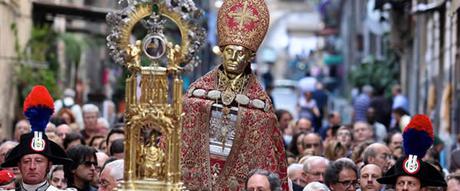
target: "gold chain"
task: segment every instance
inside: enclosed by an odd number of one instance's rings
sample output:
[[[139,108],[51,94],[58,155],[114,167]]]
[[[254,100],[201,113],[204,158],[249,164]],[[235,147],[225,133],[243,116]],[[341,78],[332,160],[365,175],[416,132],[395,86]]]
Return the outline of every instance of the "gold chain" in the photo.
[[[220,71],[219,72],[219,78],[218,85],[218,89],[222,91],[229,89],[238,94],[241,94],[244,90],[249,78],[249,75],[246,75],[243,73],[239,75],[234,79],[230,79],[224,72]]]

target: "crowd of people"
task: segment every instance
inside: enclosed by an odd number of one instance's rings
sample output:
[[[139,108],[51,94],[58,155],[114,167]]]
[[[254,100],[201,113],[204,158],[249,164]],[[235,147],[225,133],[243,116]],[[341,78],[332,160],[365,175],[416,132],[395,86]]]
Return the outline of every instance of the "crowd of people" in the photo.
[[[459,149],[454,147],[451,163],[448,169],[443,168],[439,163],[440,141],[434,138],[434,146],[429,149],[423,159],[424,163],[432,165],[447,183],[447,187],[440,186],[435,187],[425,184],[420,177],[407,183],[382,184],[377,180],[394,171],[400,158],[404,158],[403,135],[404,128],[389,128],[378,121],[368,120],[376,118],[371,106],[367,106],[366,113],[363,120],[357,120],[352,124],[348,125],[342,124],[340,113],[331,111],[327,116],[327,122],[323,127],[317,128],[313,127],[313,119],[301,117],[294,122],[292,114],[284,110],[280,110],[276,112],[286,149],[287,162],[289,166],[287,170],[289,186],[293,191],[300,190],[410,190],[417,187],[429,190],[446,190],[451,191],[460,189],[460,165],[456,163]],[[123,148],[124,132],[122,123],[110,126],[106,119],[100,117],[98,106],[91,104],[84,104],[81,110],[81,115],[83,119],[83,127],[78,126],[74,119],[75,114],[70,110],[64,107],[54,113],[45,130],[46,137],[65,151],[67,157],[73,161],[66,169],[62,164],[49,166],[42,161],[48,161],[39,156],[23,157],[19,159],[19,166],[8,167],[7,156],[12,149],[17,147],[32,130],[29,120],[21,120],[17,122],[12,140],[6,140],[0,146],[0,162],[4,168],[0,171],[0,184],[2,189],[16,189],[19,180],[32,180],[45,176],[50,185],[58,189],[77,190],[114,190],[119,182],[123,179],[123,163],[124,153]],[[246,187],[250,190],[281,190],[281,184],[275,173],[260,169],[254,169],[248,176]],[[393,112],[393,117],[387,121],[396,120],[402,107],[397,107]],[[39,183],[44,180],[40,180],[31,182]],[[57,152],[52,150],[53,155]]]
[[[107,119],[102,117],[98,107],[93,104],[86,104],[81,107],[75,104],[71,104],[67,106],[59,105],[62,100],[57,100],[54,104],[61,107],[56,107],[50,121],[46,126],[45,133],[46,137],[44,139],[48,145],[50,141],[57,144],[65,153],[64,155],[73,162],[69,163],[56,165],[56,162],[46,158],[32,159],[34,162],[27,161],[25,155],[19,159],[19,165],[14,164],[9,167],[5,167],[6,160],[13,152],[18,153],[12,149],[20,146],[23,139],[33,131],[34,126],[29,119],[24,119],[17,122],[14,129],[14,137],[10,140],[6,140],[0,144],[0,163],[3,167],[0,173],[0,190],[16,189],[23,180],[23,185],[37,183],[34,179],[39,179],[38,183],[43,182],[43,176],[53,186],[58,189],[67,190],[92,191],[90,190],[110,191],[115,189],[120,181],[123,180],[124,136],[123,123],[110,125]],[[75,116],[81,116],[82,121],[80,126]],[[60,151],[50,150],[51,154],[57,155]],[[53,162],[51,166],[42,162],[47,161]],[[66,103],[72,103],[68,99]],[[32,153],[38,153],[35,149]],[[22,190],[30,190],[28,187]],[[24,167],[26,163],[28,167]]]
[[[342,123],[341,113],[334,111],[325,112],[327,107],[316,103],[322,100],[315,101],[315,90],[303,91],[302,101],[298,106],[299,113],[290,113],[289,111],[280,109],[276,111],[280,129],[283,135],[287,155],[288,167],[288,176],[291,186],[294,190],[385,190],[398,189],[398,185],[387,185],[379,183],[377,179],[382,178],[390,169],[395,167],[398,160],[408,155],[403,146],[403,131],[413,118],[409,115],[408,99],[403,95],[400,86],[394,86],[392,90],[393,96],[391,100],[376,94],[371,86],[364,86],[359,93],[352,100],[353,109],[351,125]],[[440,174],[442,174],[448,186],[429,187],[428,190],[460,190],[460,167],[458,161],[460,151],[457,146],[460,142],[460,135],[452,148],[448,148],[452,154],[446,167],[441,166],[440,155],[445,146],[442,140],[436,134],[433,138],[433,146],[428,149],[427,154],[421,157],[426,162],[435,167]],[[318,122],[323,120],[322,114],[324,114],[324,125]],[[422,181],[418,186],[427,187]]]
[[[315,117],[324,111],[305,110],[303,114],[310,111],[312,115],[306,114],[294,121],[292,114],[284,110],[276,110],[278,122],[285,143],[288,167],[287,172],[290,189],[294,191],[301,190],[364,190],[446,190],[451,191],[460,190],[460,165],[458,161],[460,153],[459,139],[453,148],[449,167],[443,168],[439,162],[439,153],[443,148],[442,141],[433,137],[434,146],[429,149],[420,164],[421,168],[415,179],[404,180],[400,183],[395,180],[389,184],[383,184],[386,180],[385,176],[398,171],[398,163],[403,163],[399,160],[405,157],[403,142],[404,127],[400,128],[401,124],[407,125],[412,121],[405,109],[404,101],[397,101],[404,105],[392,108],[393,114],[389,119],[378,117],[376,111],[382,108],[372,108],[373,97],[364,98],[360,95],[355,100],[355,119],[353,124],[342,124],[340,113],[331,111],[326,114],[327,122],[322,127],[315,127]],[[30,190],[30,183],[39,184],[44,181],[58,189],[77,190],[81,191],[94,190],[114,190],[123,178],[124,136],[123,123],[109,125],[108,120],[102,117],[97,106],[92,104],[84,104],[81,109],[70,109],[70,107],[62,107],[55,111],[45,129],[46,141],[51,141],[57,145],[73,163],[67,163],[54,159],[52,155],[60,152],[51,148],[50,155],[34,155],[35,151],[13,159],[18,163],[11,165],[11,149],[17,149],[31,132],[34,125],[26,119],[16,122],[13,138],[0,144],[0,164],[4,167],[0,171],[0,189],[16,189],[22,180],[22,190]],[[262,169],[254,169],[248,175],[246,186],[247,190],[281,190],[281,183],[276,174]],[[425,163],[431,165],[447,184],[428,184],[424,182],[427,170]],[[74,119],[77,115],[82,115],[82,126]],[[372,96],[372,91],[368,89],[363,91],[363,95]],[[306,95],[307,102],[315,103],[311,95]],[[402,122],[402,116],[408,117],[408,121]],[[367,104],[359,100],[369,100]],[[359,109],[367,112],[359,114]],[[395,92],[401,92],[396,86]],[[393,127],[383,124],[393,124]],[[46,161],[53,162],[51,166]]]

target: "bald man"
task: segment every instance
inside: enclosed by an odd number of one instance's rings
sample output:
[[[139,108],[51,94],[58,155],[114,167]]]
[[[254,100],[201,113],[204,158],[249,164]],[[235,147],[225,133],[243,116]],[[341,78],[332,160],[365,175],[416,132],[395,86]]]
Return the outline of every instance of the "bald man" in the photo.
[[[361,189],[361,191],[377,191],[384,190],[382,185],[381,184],[377,182],[377,179],[382,177],[383,173],[381,168],[378,166],[374,164],[367,164],[362,167],[360,171],[360,177],[359,181]]]

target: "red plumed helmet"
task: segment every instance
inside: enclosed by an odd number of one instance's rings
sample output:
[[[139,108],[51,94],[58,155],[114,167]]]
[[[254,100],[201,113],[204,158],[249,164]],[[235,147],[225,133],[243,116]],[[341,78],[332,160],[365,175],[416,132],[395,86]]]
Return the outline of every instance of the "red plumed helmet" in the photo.
[[[412,128],[418,131],[423,131],[427,133],[433,140],[434,138],[434,136],[432,124],[429,118],[425,115],[418,114],[414,116],[413,117],[409,123],[404,130],[405,131],[409,130],[406,128]]]
[[[34,86],[32,90],[26,98],[24,102],[23,111],[26,112],[29,108],[34,107],[40,106],[49,108],[54,111],[54,103],[53,99],[50,94],[46,88],[46,87],[39,85],[36,86]]]
[[[425,156],[426,152],[432,145],[434,140],[434,136],[432,124],[428,116],[419,114],[416,114],[411,120],[408,125],[404,128],[403,135],[403,145],[406,155],[416,155],[420,158],[423,158]]]

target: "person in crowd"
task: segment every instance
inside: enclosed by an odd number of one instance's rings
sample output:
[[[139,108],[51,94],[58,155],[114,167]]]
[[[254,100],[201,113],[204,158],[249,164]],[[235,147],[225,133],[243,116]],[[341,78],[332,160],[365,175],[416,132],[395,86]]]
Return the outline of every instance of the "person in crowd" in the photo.
[[[97,106],[93,104],[86,104],[84,105],[83,106],[83,117],[84,127],[82,131],[80,132],[83,137],[85,141],[85,143],[89,143],[92,137],[99,134],[99,130],[97,124],[97,120],[99,116],[99,110]]]
[[[392,114],[394,121],[393,119],[391,130],[394,130],[402,132],[406,126],[409,122],[411,118],[408,112],[404,109],[400,107],[393,109]]]
[[[356,190],[359,186],[358,177],[358,171],[357,167],[353,162],[353,161],[347,158],[341,158],[331,163],[327,168],[325,172],[325,178],[324,176],[325,184],[333,191],[352,191]]]
[[[70,166],[70,172],[65,173],[67,177],[69,187],[75,188],[79,191],[94,191],[97,189],[91,185],[92,180],[93,180],[96,173],[97,162],[97,158],[96,156],[97,150],[91,147],[84,145],[78,145],[69,148],[67,152],[68,156],[74,161],[74,165]]]
[[[105,137],[101,135],[95,135],[97,136],[93,136],[90,141],[88,145],[89,146],[90,146],[96,149],[99,149],[99,145],[106,140],[106,137]]]
[[[305,118],[313,122],[314,120],[315,122],[316,118],[320,117],[320,112],[317,105],[316,101],[313,99],[313,95],[311,91],[307,91],[302,95],[304,95],[304,99],[300,99],[298,105],[298,109],[299,119],[301,118]]]
[[[460,133],[458,133],[455,140],[454,144],[452,144],[451,149],[451,151],[453,151],[457,149],[460,149]]]
[[[54,165],[50,171],[49,174],[49,181],[51,185],[59,189],[64,190],[67,188],[67,180],[65,176],[64,169],[62,165]]]
[[[77,145],[85,145],[84,138],[78,133],[69,133],[71,134],[67,134],[63,142],[64,149],[67,151],[68,149]]]
[[[125,139],[124,130],[121,128],[114,128],[112,129],[111,129],[106,138],[106,153],[110,155],[110,149],[112,144],[115,140],[122,139],[124,140]]]
[[[369,140],[373,140],[373,135],[374,133],[372,127],[366,122],[362,121],[358,121],[353,124],[353,136],[354,144],[357,145],[365,141]]]
[[[402,90],[400,85],[394,85],[392,88],[393,101],[392,108],[392,109],[401,108],[405,110],[405,111],[409,111],[409,103],[407,98],[402,94]]]
[[[302,190],[302,188],[306,186],[306,182],[304,174],[303,167],[304,165],[298,163],[294,163],[294,164],[289,165],[287,170],[288,177],[291,181],[295,190],[299,190],[298,189]]]
[[[444,148],[445,145],[443,141],[436,135],[435,134],[434,139],[433,145],[432,147],[428,149],[427,153],[424,157],[423,159],[425,160],[429,160],[440,161],[440,154]]]
[[[71,165],[72,161],[67,156],[63,149],[58,145],[52,141],[49,140],[45,133],[46,126],[54,110],[54,102],[47,89],[43,86],[34,86],[31,92],[26,98],[24,102],[24,114],[31,123],[30,124],[32,132],[24,134],[20,137],[20,141],[18,145],[13,148],[6,157],[4,162],[1,165],[2,168],[13,167],[18,167],[22,178],[16,188],[16,190],[27,191],[43,190],[52,191],[58,190],[47,181],[47,174],[52,165],[56,165],[60,164],[65,165]]]
[[[72,129],[70,130],[74,132],[78,132],[81,130],[79,124],[77,123],[73,113],[70,109],[66,108],[64,108],[60,110],[57,115],[58,118],[63,119],[61,120]],[[80,116],[81,118],[81,113]]]
[[[24,119],[21,120],[20,120],[15,124],[14,135],[14,141],[20,142],[20,138],[23,134],[27,134],[27,133],[31,132],[31,128],[28,120]]]
[[[308,133],[304,135],[302,140],[303,144],[303,148],[304,150],[302,154],[303,155],[307,155],[318,156],[322,155],[323,151],[323,146],[322,144],[320,135],[319,135],[315,133]]]
[[[325,184],[317,182],[312,182],[308,184],[303,190],[304,191],[330,191],[330,190]]]
[[[84,119],[83,121],[82,108],[76,103],[75,102],[75,91],[72,89],[68,88],[64,90],[64,94],[63,98],[55,101],[56,113],[59,113],[64,109],[70,110],[73,118],[74,118],[74,122],[67,124],[71,126],[74,126],[70,124],[75,123],[76,123],[78,127],[83,127]]]
[[[323,85],[321,82],[317,82],[315,86],[315,90],[313,92],[313,98],[317,104],[317,107],[319,111],[319,116],[313,121],[314,125],[313,126],[318,128],[315,128],[315,132],[319,132],[319,130],[322,126],[322,120],[324,116],[325,111],[328,103],[328,94]]]
[[[306,159],[303,163],[303,170],[305,178],[306,184],[313,182],[319,182],[323,183],[325,180],[324,181],[325,176],[325,172],[330,163],[329,160],[323,157],[319,156],[311,156]]]
[[[298,133],[301,132],[305,133],[314,132],[314,127],[313,129],[312,122],[308,119],[304,118],[300,118],[296,123],[295,126],[294,133]]]
[[[394,163],[392,155],[390,150],[385,144],[379,143],[373,143],[366,148],[363,153],[363,160],[364,164],[374,164],[380,167],[383,172],[386,172],[392,165]]]
[[[376,121],[382,124],[386,127],[390,127],[391,118],[391,114],[392,108],[390,100],[386,98],[385,93],[385,89],[383,88],[376,88],[371,99],[370,106],[371,107],[375,109],[375,121]]]
[[[97,151],[96,154],[97,161],[97,165],[95,169],[95,175],[91,183],[92,186],[96,188],[99,188],[100,186],[100,181],[99,183],[100,178],[99,176],[104,165],[109,158],[109,157],[105,152],[101,151]]]
[[[293,119],[293,118],[290,112],[286,110],[280,109],[278,110],[276,110],[275,114],[278,120],[280,130],[282,131],[280,132],[284,132],[284,130],[288,128],[289,124]]]
[[[340,126],[342,122],[341,116],[339,112],[335,111],[334,111],[330,113],[329,113],[327,117],[327,125],[323,126],[320,130],[320,132],[319,132],[323,140],[326,138],[328,131],[329,131],[335,127],[340,127]]]
[[[393,156],[393,159],[397,160],[398,159],[403,156],[403,149],[402,144],[403,140],[402,133],[398,131],[393,131],[388,134],[388,135],[385,142],[386,142],[386,144],[389,148]]]
[[[62,141],[63,142],[66,136],[71,133],[74,132],[69,125],[65,124],[61,124],[56,127],[56,134]],[[77,132],[79,131],[74,131]]]
[[[372,86],[368,85],[366,85],[362,87],[362,90],[360,95],[354,100],[353,107],[353,120],[354,122],[361,121],[367,121],[366,113],[368,108],[369,108],[373,91],[373,90]]]
[[[105,141],[100,142],[99,147],[98,145],[98,150],[106,152],[107,150],[107,144],[105,140],[107,139],[103,140]]]
[[[369,107],[366,114],[368,124],[371,126],[374,133],[372,138],[378,142],[384,143],[383,142],[385,137],[386,138],[387,136],[387,131],[385,126],[377,121],[376,120],[376,112],[375,108],[371,107]]]
[[[377,179],[382,177],[383,173],[382,169],[378,166],[374,164],[366,164],[360,169],[359,174],[359,180],[361,191],[384,191],[383,185],[377,182]]]
[[[353,132],[352,131],[350,127],[346,126],[341,126],[337,131],[335,140],[336,139],[343,147],[345,147],[347,151],[345,155],[347,157],[351,157],[352,153]]]
[[[460,172],[460,149],[457,149],[452,152],[450,157],[449,172]]]
[[[324,156],[329,159],[333,161],[340,158],[347,157],[348,149],[346,146],[342,145],[342,143],[338,141],[334,140],[330,140],[326,145],[324,151]]]
[[[294,135],[290,145],[289,144],[288,151],[290,152],[297,157],[302,154],[304,150],[303,145],[303,138],[305,134],[306,133],[298,133]]]
[[[386,172],[382,178],[376,180],[381,184],[385,184],[395,186],[396,191],[403,191],[407,190],[416,191],[423,191],[428,189],[428,187],[443,188],[448,186],[441,172],[432,165],[422,160],[428,149],[432,146],[434,139],[433,127],[428,116],[424,115],[415,115],[404,129],[403,134],[403,142],[404,150],[406,155],[397,160],[395,164]]]
[[[297,157],[295,155],[288,151],[286,151],[287,162],[289,166],[290,165],[296,163],[297,163]]]
[[[247,191],[281,191],[281,182],[278,175],[275,173],[270,172],[266,170],[259,169],[255,169],[250,172],[249,172],[245,187]]]
[[[98,164],[96,168],[96,172],[99,173],[100,173],[102,169],[104,164],[106,164],[107,160],[110,158],[105,152],[101,151],[97,151],[96,153],[97,163]]]
[[[48,123],[45,130],[45,134],[47,135],[48,139],[56,143],[60,146],[63,147],[63,140],[59,137],[57,136],[56,132],[56,128],[55,124],[54,124],[50,122],[51,123]]]
[[[115,190],[118,184],[122,179],[123,181],[124,173],[124,160],[117,160],[110,162],[105,165],[101,172],[99,181],[100,185],[98,191],[111,191]]]
[[[18,142],[14,141],[7,141],[3,142],[0,146],[0,164],[3,163],[8,152],[19,144]]]
[[[351,158],[357,166],[362,166],[364,164],[363,161],[363,153],[366,148],[374,142],[370,140],[368,141],[366,141],[357,145],[353,148],[353,152],[352,153]]]
[[[292,122],[293,118],[290,112],[286,110],[280,109],[275,111],[275,114],[277,118],[279,126],[279,128],[282,133],[283,137],[283,141],[286,147],[291,144],[293,135],[295,134],[295,126],[292,125]]]
[[[124,140],[122,139],[118,139],[112,142],[110,149],[110,156],[111,156],[117,159],[123,159],[124,157]]]
[[[454,172],[456,173],[451,173],[447,178],[447,191],[460,191],[460,172]]]
[[[97,120],[97,128],[99,131],[98,130],[98,135],[107,135],[108,131],[109,133],[109,128],[110,126],[108,121],[106,121],[108,120],[102,117],[99,117]]]

